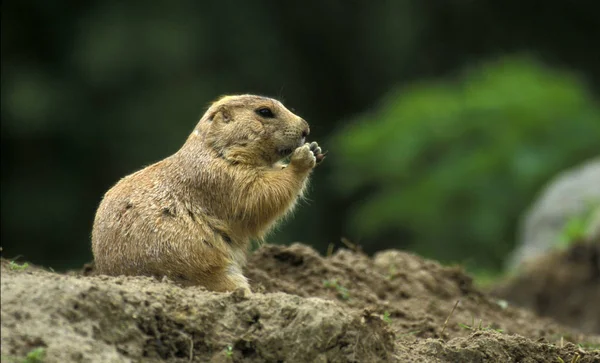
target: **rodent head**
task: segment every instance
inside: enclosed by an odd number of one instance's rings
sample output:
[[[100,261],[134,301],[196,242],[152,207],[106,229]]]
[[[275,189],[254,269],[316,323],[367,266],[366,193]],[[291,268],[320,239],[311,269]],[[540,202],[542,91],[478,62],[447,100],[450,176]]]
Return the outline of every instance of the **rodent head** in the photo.
[[[303,119],[290,111],[280,102],[270,98],[252,95],[224,96],[211,105],[198,124],[187,142],[195,143],[200,142],[216,151],[221,156],[234,162],[252,164],[272,164],[288,155],[296,148],[304,144],[310,131],[308,123]]]

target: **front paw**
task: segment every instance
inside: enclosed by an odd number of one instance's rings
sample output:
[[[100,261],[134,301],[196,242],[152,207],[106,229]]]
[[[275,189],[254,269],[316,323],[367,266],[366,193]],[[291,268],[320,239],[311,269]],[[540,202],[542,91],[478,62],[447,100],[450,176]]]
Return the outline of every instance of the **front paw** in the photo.
[[[316,164],[316,158],[314,153],[311,148],[311,144],[307,143],[295,149],[291,157],[290,161],[290,165],[299,170],[309,170],[313,168]]]
[[[311,143],[310,144],[310,148],[313,153],[314,157],[315,155],[316,163],[317,165],[321,163],[324,159],[325,157],[325,153],[322,153],[322,149],[321,148],[318,144],[317,142],[313,142]]]

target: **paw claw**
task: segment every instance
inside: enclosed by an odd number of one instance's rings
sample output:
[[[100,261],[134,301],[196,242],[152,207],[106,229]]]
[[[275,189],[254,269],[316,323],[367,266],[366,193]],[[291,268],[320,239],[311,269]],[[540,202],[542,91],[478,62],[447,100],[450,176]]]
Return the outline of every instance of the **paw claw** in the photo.
[[[324,159],[325,158],[325,154],[323,154],[322,149],[318,144],[317,142],[312,142],[310,145],[312,151],[314,155],[316,160],[316,164],[320,164]]]
[[[310,142],[312,143],[307,143],[300,147],[295,150],[292,156],[292,159],[290,163],[302,168],[309,169],[314,167],[322,162],[325,157],[320,146],[319,146],[317,142]]]

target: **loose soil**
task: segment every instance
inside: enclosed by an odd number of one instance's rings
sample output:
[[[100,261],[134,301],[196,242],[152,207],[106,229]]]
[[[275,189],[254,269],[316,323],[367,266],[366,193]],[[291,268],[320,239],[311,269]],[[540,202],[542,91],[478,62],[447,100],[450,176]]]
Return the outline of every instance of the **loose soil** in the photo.
[[[557,250],[539,258],[524,266],[523,270],[492,289],[492,294],[534,311],[540,315],[552,317],[557,321],[575,328],[584,332],[600,334],[600,236],[592,241],[578,241],[565,250]]]
[[[169,281],[142,277],[118,277],[94,276],[92,266],[88,266],[80,273],[59,274],[33,266],[20,270],[1,260],[1,347],[2,361],[20,361],[37,348],[43,348],[44,362],[561,362],[600,362],[600,336],[582,332],[485,294],[474,287],[471,279],[458,267],[447,267],[406,252],[384,251],[372,257],[345,249],[325,258],[305,245],[295,244],[289,247],[265,245],[251,256],[247,270],[254,293],[246,296],[241,290],[231,293],[213,293],[199,287],[183,288]]]

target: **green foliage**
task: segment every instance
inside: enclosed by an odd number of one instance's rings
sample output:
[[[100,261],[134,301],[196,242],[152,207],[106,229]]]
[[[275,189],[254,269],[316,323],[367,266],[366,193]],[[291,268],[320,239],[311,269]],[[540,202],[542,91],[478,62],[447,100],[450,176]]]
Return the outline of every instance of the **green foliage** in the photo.
[[[29,352],[23,362],[24,363],[42,363],[45,356],[45,348],[41,347],[38,347]]]
[[[389,311],[385,311],[382,317],[382,320],[389,324],[392,322]]]
[[[594,209],[593,206],[589,206],[585,212],[580,215],[574,216],[568,220],[561,231],[559,238],[559,248],[566,248],[574,242],[578,241],[584,238],[590,227],[594,213],[600,213],[600,205]]]
[[[329,288],[335,289],[338,295],[338,297],[344,300],[348,300],[350,298],[350,294],[347,288],[344,287],[338,283],[336,279],[331,279],[333,280],[323,280],[323,283],[324,287]]]
[[[563,229],[559,237],[561,246],[568,246],[573,242],[579,240],[584,236],[587,229],[588,223],[587,219],[577,216],[579,217],[574,217],[568,220]]]
[[[19,264],[14,261],[10,261],[9,265],[9,269],[19,271],[24,270],[29,266],[28,263]]]
[[[1,361],[6,361],[12,363],[43,363],[46,354],[46,350],[42,347],[38,347],[30,351],[24,358],[20,357],[9,356],[3,355],[1,357]]]
[[[391,280],[393,280],[396,275],[397,271],[397,269],[395,265],[394,264],[390,264],[388,268],[388,272],[386,275],[386,279]]]
[[[592,98],[577,80],[568,75],[554,71],[525,58],[513,58],[483,65],[464,74],[460,80],[421,83],[389,95],[374,112],[364,115],[333,137],[331,149],[336,150],[335,183],[348,200],[354,200],[347,223],[354,237],[370,241],[388,241],[390,236],[405,236],[409,248],[424,255],[444,261],[457,261],[484,268],[500,269],[504,257],[511,249],[519,216],[531,201],[542,184],[559,171],[596,154],[600,135],[600,113]]]
[[[469,274],[473,279],[473,284],[479,289],[485,290],[486,289],[493,286],[508,275],[508,273],[504,271],[500,271],[488,268],[478,267],[474,266],[470,268]]]
[[[600,351],[600,344],[595,343],[583,342],[582,342],[577,344],[581,349],[589,351]]]
[[[230,359],[234,358],[233,357],[233,347],[230,345],[229,344],[226,348],[225,353],[226,357]]]

